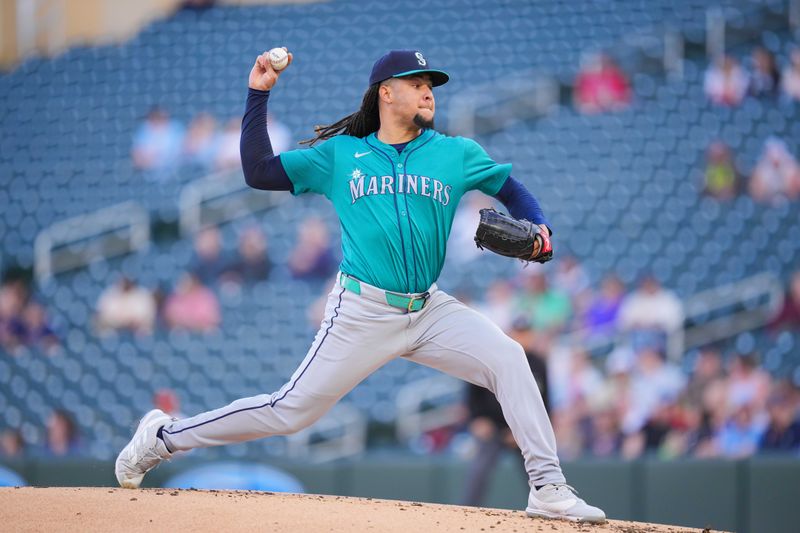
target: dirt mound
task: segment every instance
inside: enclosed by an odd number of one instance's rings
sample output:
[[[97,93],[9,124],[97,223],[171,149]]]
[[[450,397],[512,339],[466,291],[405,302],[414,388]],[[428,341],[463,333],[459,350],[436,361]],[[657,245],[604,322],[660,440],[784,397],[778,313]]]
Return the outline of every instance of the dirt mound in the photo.
[[[140,531],[151,533],[158,530],[181,531],[215,531],[336,532],[461,532],[557,532],[676,533],[694,530],[670,526],[614,521],[601,526],[580,525],[564,521],[528,518],[524,512],[434,504],[333,496],[282,494],[261,492],[154,489],[130,490],[106,488],[25,488],[0,488],[0,529],[8,531]]]

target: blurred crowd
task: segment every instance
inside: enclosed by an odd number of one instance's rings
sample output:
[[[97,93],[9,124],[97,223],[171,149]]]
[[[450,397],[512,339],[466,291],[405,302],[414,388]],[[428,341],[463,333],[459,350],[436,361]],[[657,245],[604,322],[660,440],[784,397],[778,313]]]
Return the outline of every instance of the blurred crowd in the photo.
[[[682,353],[676,358],[668,357],[669,338],[683,327],[684,315],[680,299],[651,276],[644,276],[631,291],[614,275],[607,276],[597,289],[591,287],[576,258],[560,258],[549,278],[542,270],[524,271],[513,281],[499,281],[490,287],[482,301],[472,303],[523,345],[546,400],[555,429],[560,456],[564,459],[587,457],[632,459],[650,454],[665,459],[679,457],[744,457],[759,453],[800,453],[800,388],[789,379],[773,377],[761,367],[759,353],[742,353],[712,345]],[[501,412],[492,394],[479,394],[469,387],[466,403],[469,414],[466,429],[477,443],[473,477],[479,477],[484,464],[495,461],[500,449],[515,448],[503,420],[490,414]],[[775,336],[786,330],[800,332],[800,270],[792,276],[783,304],[765,328]],[[607,354],[591,352],[585,347],[602,338],[615,338],[614,350]],[[468,488],[472,502],[481,484]]]
[[[29,435],[25,438],[22,431],[17,428],[10,428],[0,429],[0,459],[20,459],[32,457],[39,458],[65,458],[86,457],[89,452],[87,441],[82,435],[74,416],[67,410],[59,408],[51,412],[39,434]],[[160,409],[172,416],[179,417],[183,416],[180,410],[180,402],[177,394],[172,389],[160,389],[153,394],[152,401],[153,407]]]
[[[719,200],[729,200],[745,192],[757,201],[767,205],[800,199],[800,165],[783,140],[772,135],[764,143],[762,151],[747,180],[745,179],[729,146],[721,141],[715,141],[709,147],[706,154],[706,165],[703,188],[704,193]]]
[[[729,146],[721,141],[712,142],[707,150],[703,189],[706,194],[721,200],[729,199],[746,192],[758,202],[772,204],[800,198],[800,165],[784,140],[774,136],[765,140],[760,157],[746,178]],[[785,66],[781,69],[777,63],[774,54],[764,47],[756,46],[743,64],[734,55],[724,54],[715,59],[705,73],[704,88],[706,96],[713,104],[723,107],[735,107],[741,105],[747,98],[766,99],[788,102],[800,102],[800,48],[793,49]]]
[[[45,307],[31,295],[29,285],[22,278],[12,278],[0,283],[0,348],[11,353],[15,352],[26,347],[37,347],[49,354],[59,353],[60,341],[48,316]]]
[[[19,429],[6,429],[0,432],[0,457],[12,459],[30,456],[46,458],[73,457],[80,456],[86,452],[85,443],[81,436],[77,425],[72,415],[63,409],[56,409],[48,417],[41,436],[31,440],[37,443],[31,446],[28,440],[24,439],[22,433]]]
[[[773,53],[761,46],[754,48],[744,64],[733,55],[723,54],[716,58],[705,73],[704,86],[705,93],[709,100],[718,106],[738,106],[748,97],[781,99],[787,101],[800,101],[800,48],[795,48],[791,53],[787,64],[781,69],[778,65]]]
[[[239,144],[240,140],[241,117],[229,118],[221,128],[216,118],[210,113],[200,113],[186,126],[171,117],[167,111],[160,107],[153,107],[149,112],[134,136],[131,156],[134,167],[154,179],[162,179],[168,177],[170,172],[180,167],[203,173],[238,169],[241,165]],[[278,154],[288,149],[292,139],[288,128],[271,113],[268,119],[268,128],[274,154]]]
[[[273,262],[269,254],[267,238],[262,228],[252,224],[239,232],[237,249],[230,251],[224,249],[221,230],[215,226],[206,226],[195,235],[192,262],[173,287],[145,288],[130,277],[124,276],[102,293],[97,302],[95,325],[98,332],[128,331],[138,334],[149,335],[156,329],[179,329],[198,332],[215,331],[220,325],[223,319],[219,301],[219,291],[237,290],[242,287],[269,280],[273,267]],[[288,271],[294,279],[310,281],[328,279],[338,268],[338,256],[331,242],[327,225],[318,217],[309,217],[298,226],[296,245],[290,252],[287,261]]]
[[[591,53],[584,57],[578,73],[574,81],[573,94],[573,106],[580,112],[586,114],[619,111],[628,107],[632,99],[632,93],[630,83],[626,75],[610,55],[603,53]]]
[[[796,387],[787,380],[775,380],[759,367],[757,354],[732,354],[725,358],[715,347],[707,347],[692,356],[694,361],[688,374],[657,350],[650,347],[624,354],[612,354],[603,366],[594,364],[589,356],[580,350],[568,351],[552,358],[553,419],[561,456],[567,459],[582,456],[635,458],[645,454],[668,458],[684,456],[740,458],[760,452],[799,453],[800,449],[799,395]]]
[[[513,279],[497,279],[473,305],[521,344],[545,398],[563,459],[586,457],[745,457],[758,453],[800,453],[800,393],[795,383],[771,375],[760,366],[760,355],[711,345],[672,357],[686,320],[679,297],[652,275],[644,275],[630,288],[612,271],[594,286],[577,257],[562,254],[545,269],[531,267]],[[274,266],[265,232],[255,225],[239,231],[236,249],[225,249],[220,227],[208,226],[196,233],[191,264],[170,287],[143,287],[133,275],[123,276],[102,292],[95,305],[94,328],[99,335],[122,331],[148,336],[159,330],[216,331],[223,321],[219,292],[270,281]],[[239,168],[240,116],[220,122],[211,113],[200,113],[184,125],[159,106],[150,110],[132,140],[131,164],[153,179],[162,179],[178,168],[205,173]],[[770,137],[748,173],[729,146],[719,140],[708,146],[702,180],[703,193],[723,201],[746,193],[758,202],[772,204],[800,199],[800,165],[784,139]],[[800,102],[800,49],[795,49],[782,69],[770,51],[757,46],[744,64],[730,54],[717,58],[704,75],[706,98],[716,106],[736,107],[750,97]],[[50,354],[60,353],[61,340],[45,306],[34,297],[25,281],[10,278],[0,285],[0,348],[11,355],[33,345]],[[515,450],[514,440],[492,393],[470,385],[465,403],[467,419],[463,429],[473,437],[477,458],[466,487],[466,502],[479,502],[489,472],[503,450]],[[628,108],[633,100],[630,80],[609,54],[587,54],[575,78],[572,96],[575,109],[584,114],[615,112]],[[293,279],[313,281],[330,280],[339,262],[324,220],[311,216],[298,227],[295,246],[286,257],[286,266]],[[70,413],[57,409],[48,420],[37,454],[56,456],[83,454],[85,447]],[[479,208],[491,206],[491,199],[471,194],[456,215],[448,259],[466,263],[478,257],[472,241]],[[766,328],[776,336],[782,330],[800,331],[800,270],[791,277],[784,302]],[[274,153],[290,149],[292,138],[287,127],[271,114],[267,120]],[[0,432],[0,455],[15,457],[24,453],[25,441],[17,429]],[[172,413],[180,412],[176,394],[160,390],[153,403]],[[609,355],[596,356],[585,347],[611,339],[623,339]],[[319,322],[320,303],[314,307],[312,322]]]

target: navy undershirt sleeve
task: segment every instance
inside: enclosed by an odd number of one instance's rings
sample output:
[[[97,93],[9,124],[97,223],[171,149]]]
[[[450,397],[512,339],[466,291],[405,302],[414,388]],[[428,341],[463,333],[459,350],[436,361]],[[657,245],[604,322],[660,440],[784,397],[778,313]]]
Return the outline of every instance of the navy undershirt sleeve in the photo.
[[[274,156],[267,129],[267,103],[269,96],[269,91],[264,91],[249,89],[244,116],[242,122],[242,129],[240,143],[240,154],[246,183],[251,187],[262,190],[293,191],[293,185],[286,172],[280,160],[280,156]]]
[[[537,200],[528,190],[524,185],[513,177],[509,176],[499,191],[494,197],[500,201],[508,210],[510,215],[518,219],[525,219],[537,224],[544,224],[550,228],[548,223]]]

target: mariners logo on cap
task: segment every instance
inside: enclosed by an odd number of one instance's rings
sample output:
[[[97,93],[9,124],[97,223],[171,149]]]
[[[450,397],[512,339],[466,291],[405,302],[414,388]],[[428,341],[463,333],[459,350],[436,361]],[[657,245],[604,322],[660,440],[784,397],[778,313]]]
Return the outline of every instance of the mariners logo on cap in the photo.
[[[376,61],[371,72],[369,80],[370,85],[395,77],[402,77],[426,73],[430,78],[434,87],[442,85],[449,80],[448,74],[440,70],[431,68],[429,61],[420,50],[394,50],[387,53]]]

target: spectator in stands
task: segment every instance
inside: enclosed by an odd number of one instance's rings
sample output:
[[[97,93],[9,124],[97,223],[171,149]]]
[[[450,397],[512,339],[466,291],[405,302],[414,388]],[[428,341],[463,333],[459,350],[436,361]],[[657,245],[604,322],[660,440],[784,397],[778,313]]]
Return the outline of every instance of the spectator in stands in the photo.
[[[795,453],[800,451],[800,419],[798,419],[798,406],[796,390],[776,390],[769,399],[767,404],[769,419],[768,425],[759,443],[759,451],[767,453]]]
[[[215,165],[218,170],[241,169],[240,140],[241,117],[234,117],[227,122],[220,136]],[[271,114],[268,118],[268,130],[270,137],[270,142],[275,156],[291,147],[291,135],[287,127]]]
[[[258,226],[250,226],[243,231],[239,238],[237,256],[228,268],[224,276],[226,280],[238,283],[252,283],[265,280],[269,277],[272,267],[272,263],[268,256],[266,236]]]
[[[621,280],[613,274],[609,274],[602,281],[600,291],[592,297],[583,316],[583,326],[590,336],[608,337],[617,331],[619,310],[624,297],[624,286]]]
[[[64,410],[58,409],[53,412],[48,419],[46,425],[45,453],[50,456],[61,457],[81,455],[83,452],[83,444],[77,427],[71,415]]]
[[[276,115],[271,111],[268,112],[267,127],[269,136],[274,155],[277,155],[291,148],[292,136],[288,127],[278,119]]]
[[[490,476],[494,469],[504,450],[516,450],[516,444],[500,407],[493,393],[486,389],[472,384],[467,384],[467,405],[469,412],[468,430],[476,445],[475,456],[469,464],[462,502],[463,505],[478,506],[482,504],[490,480]],[[525,482],[525,470],[523,462],[518,459],[520,475],[520,484]],[[515,457],[520,455],[516,452]]]
[[[634,369],[631,378],[631,399],[623,420],[623,429],[629,434],[642,431],[646,424],[651,423],[652,427],[647,431],[656,431],[656,426],[661,427],[672,413],[672,405],[678,400],[686,385],[686,378],[677,366],[666,361],[663,352],[649,347],[641,350],[637,355]],[[653,442],[653,435],[642,435],[650,438],[649,445]]]
[[[25,308],[23,312],[23,321],[25,329],[25,338],[26,344],[33,346],[38,346],[48,353],[55,354],[60,346],[60,342],[58,337],[48,321],[44,307],[36,301],[30,301]]]
[[[757,413],[764,412],[772,383],[770,375],[759,366],[757,354],[750,353],[748,354],[737,354],[731,360],[728,379],[726,386],[727,390],[727,404],[730,409],[735,409],[743,405],[753,406]]]
[[[769,324],[769,329],[774,333],[785,329],[797,331],[800,330],[800,269],[792,274],[788,290],[785,296],[783,304],[780,310],[771,320]]]
[[[659,458],[668,459],[689,455],[697,443],[703,419],[701,411],[698,406],[690,404],[684,394],[672,407],[668,432],[664,437],[659,447],[658,452]]]
[[[572,304],[568,294],[564,292],[549,286],[543,269],[531,268],[524,274],[522,291],[518,294],[514,303],[516,314],[525,317],[536,331],[556,333],[564,330],[572,315]]]
[[[666,345],[667,336],[683,327],[684,313],[682,305],[675,293],[662,287],[656,278],[650,275],[644,275],[638,289],[624,298],[619,311],[619,326],[622,331],[627,333],[631,336],[631,340],[637,348],[644,344],[663,349]]]
[[[638,432],[628,435],[623,445],[626,449],[626,458],[638,457],[644,454],[651,455],[660,454],[662,446],[666,445],[668,438],[674,429],[673,425],[678,407],[673,402],[660,402],[654,408],[652,412],[647,418]]]
[[[172,389],[164,388],[155,392],[153,398],[153,404],[154,408],[160,409],[169,415],[176,418],[183,418],[184,416],[181,411],[180,405],[180,401],[176,392]]]
[[[552,347],[548,348],[548,377],[549,395],[552,403],[554,428],[559,446],[559,456],[566,458],[579,457],[587,448],[591,448],[592,444],[589,439],[592,434],[592,411],[604,402],[614,405],[615,396],[610,381],[606,381],[602,374],[593,364],[588,353],[578,345],[568,346],[551,342]]]
[[[711,458],[719,455],[716,439],[717,434],[721,431],[725,418],[716,416],[710,411],[705,409],[701,409],[699,423],[693,433],[687,447],[687,452],[692,456],[699,458]]]
[[[325,316],[325,311],[327,304],[328,296],[325,291],[321,291],[319,295],[306,309],[306,318],[310,327],[315,328],[319,328]],[[334,275],[328,279],[327,284],[331,285],[336,282],[338,276]]]
[[[155,299],[152,293],[145,288],[138,286],[135,281],[123,275],[118,282],[105,290],[100,296],[97,306],[96,324],[99,331],[104,332],[112,330],[126,330],[141,334],[148,334],[152,332],[156,317],[157,308]]]
[[[706,155],[706,165],[703,192],[708,195],[719,200],[728,200],[734,198],[739,192],[741,181],[741,176],[736,167],[730,148],[723,141],[715,141],[708,148]]]
[[[149,112],[145,121],[139,128],[133,140],[132,158],[134,167],[140,170],[152,171],[167,170],[172,168],[178,163],[184,135],[183,127],[177,122],[171,119],[166,111],[158,107],[153,107]]]
[[[15,279],[0,284],[0,347],[13,352],[19,348],[26,346],[36,346],[51,354],[55,353],[59,346],[59,340],[46,318],[45,308],[39,303],[30,298],[28,287],[22,279]]]
[[[176,289],[168,298],[165,304],[164,317],[168,327],[196,331],[211,331],[217,328],[221,320],[220,307],[217,299],[213,292],[203,284],[199,278],[193,273],[184,273],[180,280]]]
[[[580,316],[588,304],[591,297],[589,277],[581,264],[575,256],[568,252],[563,252],[556,263],[553,275],[553,286],[557,289],[568,294],[572,301],[576,316]]]
[[[697,458],[717,457],[719,453],[717,438],[727,420],[730,409],[728,398],[728,380],[726,376],[722,379],[707,380],[705,389],[700,391],[702,398],[699,408],[699,419],[688,446],[688,452]],[[686,392],[690,394],[694,391],[690,389]]]
[[[298,241],[288,259],[288,266],[294,278],[308,280],[321,280],[326,279],[337,269],[337,262],[333,248],[331,244],[327,227],[321,218],[311,217],[303,221],[298,230]]]
[[[492,392],[484,388],[471,384],[467,384],[467,406],[469,413],[468,430],[478,446],[476,455],[469,467],[462,504],[473,506],[481,505],[490,480],[490,476],[502,454],[506,450],[514,451],[515,461],[519,464],[520,484],[527,484],[525,466],[517,449],[516,443],[507,423],[499,403]],[[522,345],[525,350],[530,368],[540,388],[545,405],[549,413],[547,371],[544,355],[537,351],[538,344],[534,333],[525,322],[516,321],[509,333],[511,337]]]
[[[216,153],[214,165],[217,170],[224,171],[241,169],[240,145],[240,136],[241,118],[235,117],[228,121],[219,137],[219,142]]]
[[[498,278],[490,284],[486,291],[485,297],[483,302],[477,306],[479,311],[485,316],[490,319],[499,327],[504,331],[508,331],[511,327],[514,319],[514,313],[511,304],[514,294],[514,288],[508,280],[502,278]]]
[[[591,456],[597,458],[610,458],[618,456],[621,452],[623,441],[623,435],[620,428],[619,413],[609,404],[600,404],[592,409],[589,419],[589,423],[585,440],[586,444],[586,453]]]
[[[713,346],[705,346],[699,352],[695,361],[689,380],[686,391],[686,399],[691,405],[698,406],[703,405],[703,398],[709,388],[713,386],[721,386],[726,380],[722,362],[722,357],[719,349]]]
[[[738,458],[747,457],[755,453],[765,430],[765,424],[757,415],[753,406],[745,404],[738,407],[722,428],[716,439],[718,451],[722,456],[730,458]]]
[[[750,85],[747,74],[737,59],[729,55],[723,55],[716,58],[705,74],[704,87],[705,93],[711,102],[720,106],[738,106],[744,98]]]
[[[611,57],[605,54],[594,54],[587,56],[575,81],[573,95],[574,105],[579,112],[589,114],[620,110],[626,108],[630,104],[631,98],[630,84],[627,78]]]
[[[590,402],[598,395],[602,393],[605,383],[605,379],[601,372],[593,365],[589,353],[577,346],[571,352],[569,371],[561,393],[561,407],[567,409],[578,410],[579,419],[587,416]]]
[[[494,206],[492,199],[476,191],[471,191],[464,196],[455,214],[447,246],[448,246],[446,261],[459,265],[467,264],[481,256],[481,251],[474,243],[475,232],[480,220],[480,210],[484,208],[490,208]]]
[[[183,143],[182,155],[183,163],[199,170],[206,171],[212,168],[216,152],[218,142],[217,125],[216,119],[209,113],[203,113],[199,114],[193,119],[188,128]]]
[[[15,279],[0,284],[0,348],[13,351],[26,344],[26,329],[23,314],[28,296],[28,289],[22,280]]]
[[[768,50],[762,46],[758,46],[752,51],[751,58],[752,65],[750,79],[750,93],[757,97],[774,97],[779,95],[781,75],[776,63],[774,55]]]
[[[782,75],[782,81],[781,86],[784,97],[791,101],[800,101],[800,47],[793,49],[790,55],[790,63],[784,69]]]
[[[9,459],[18,458],[24,455],[25,451],[25,443],[21,433],[18,429],[10,428],[3,430],[0,434],[0,457]]]
[[[194,241],[194,255],[192,268],[192,272],[199,278],[201,282],[208,285],[212,285],[216,283],[222,275],[229,267],[228,260],[223,256],[222,245],[222,239],[220,231],[216,226],[206,226],[199,231],[195,236]]]
[[[762,154],[754,170],[749,183],[750,194],[755,200],[766,203],[774,203],[783,201],[788,198],[794,200],[800,196],[800,166],[789,150],[784,141],[776,137],[770,137],[765,142]]]

